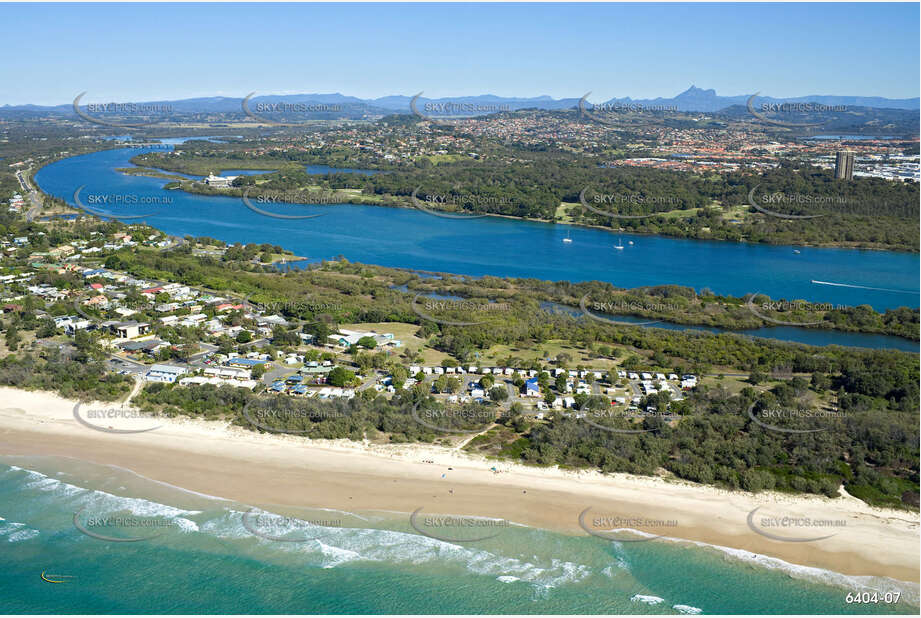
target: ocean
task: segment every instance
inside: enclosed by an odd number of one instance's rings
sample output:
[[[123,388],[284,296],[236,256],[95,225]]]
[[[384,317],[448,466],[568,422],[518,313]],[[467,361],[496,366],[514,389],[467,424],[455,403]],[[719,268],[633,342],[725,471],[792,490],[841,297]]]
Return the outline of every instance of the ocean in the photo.
[[[644,614],[789,613],[823,614],[918,613],[917,587],[881,578],[849,577],[743,552],[669,539],[623,542],[510,525],[488,539],[474,542],[450,542],[419,534],[404,513],[299,510],[295,518],[290,508],[252,510],[251,506],[164,485],[122,469],[62,458],[6,456],[0,462],[0,613],[346,613],[465,614],[494,613],[555,614],[579,613]],[[899,604],[848,605],[846,594],[868,588],[902,591]],[[116,542],[98,537],[144,540]]]

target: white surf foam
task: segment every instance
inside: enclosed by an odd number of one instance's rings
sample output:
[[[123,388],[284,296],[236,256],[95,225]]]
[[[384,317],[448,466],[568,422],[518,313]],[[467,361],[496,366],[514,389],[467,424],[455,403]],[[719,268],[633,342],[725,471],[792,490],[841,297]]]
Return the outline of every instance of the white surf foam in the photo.
[[[7,542],[14,543],[24,541],[38,536],[40,532],[37,530],[31,529],[28,529],[17,531],[7,536]]]
[[[649,595],[635,594],[629,599],[633,602],[638,602],[643,603],[649,605],[657,605],[665,601],[660,597]]]
[[[26,524],[21,522],[9,521],[0,519],[0,538],[6,538],[7,542],[13,543],[27,540],[39,535],[40,531],[30,527]]]
[[[385,529],[326,526],[312,526],[307,521],[291,520],[263,511],[253,512],[251,526],[268,536],[293,539],[303,538],[303,542],[277,542],[253,534],[244,527],[241,511],[225,511],[219,516],[204,522],[200,526],[202,531],[226,539],[255,539],[262,546],[285,552],[299,552],[325,567],[332,567],[358,560],[419,565],[438,561],[460,563],[470,572],[497,577],[514,577],[537,586],[553,587],[587,578],[592,571],[588,566],[553,558],[525,560],[410,533]],[[260,514],[268,517],[257,518]]]
[[[180,530],[180,531],[185,533],[192,532],[199,532],[199,527],[197,523],[191,520],[181,517],[177,517],[172,519],[172,523],[176,525]]]
[[[89,489],[68,483],[36,471],[16,467],[16,472],[25,473],[24,489],[51,496],[58,506],[62,506],[75,512],[84,510],[95,516],[125,512],[140,517],[169,519],[182,532],[198,532],[198,524],[186,517],[200,514],[200,511],[187,510],[139,498],[119,496],[100,490]]]
[[[334,568],[341,564],[361,560],[362,556],[356,552],[324,544],[318,540],[316,542],[326,560],[322,566],[324,569]]]
[[[824,569],[794,564],[778,558],[729,547],[678,538],[652,535],[641,531],[632,531],[637,534],[669,542],[692,545],[703,548],[718,551],[733,559],[754,564],[762,568],[781,571],[793,577],[825,585],[831,585],[849,590],[857,590],[883,593],[888,592],[900,592],[906,602],[917,605],[919,598],[919,587],[917,583],[905,582],[887,577],[875,576],[861,576],[847,575]]]
[[[701,609],[692,606],[677,604],[671,607],[676,610],[682,614],[694,615],[703,613]]]

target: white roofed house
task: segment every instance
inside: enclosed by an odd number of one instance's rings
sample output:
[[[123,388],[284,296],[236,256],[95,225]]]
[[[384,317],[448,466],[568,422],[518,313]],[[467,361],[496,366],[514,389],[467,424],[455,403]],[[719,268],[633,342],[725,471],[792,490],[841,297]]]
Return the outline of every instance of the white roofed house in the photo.
[[[239,367],[217,366],[204,368],[203,375],[229,379],[247,380],[251,379],[251,370],[246,368]]]
[[[237,387],[247,388],[251,390],[255,388],[258,383],[252,380],[233,380],[216,377],[194,376],[179,379],[179,384],[185,386],[185,385],[194,384],[198,385],[203,384],[211,384],[217,386],[225,385]]]
[[[281,316],[277,315],[269,315],[271,316],[258,317],[256,320],[257,325],[262,326],[277,326],[275,325],[286,327],[289,325],[289,322]]]
[[[152,382],[175,383],[179,377],[187,372],[185,368],[170,365],[160,364],[156,364],[151,366],[144,378]]]
[[[372,331],[366,332],[361,332],[344,329],[340,329],[338,334],[330,335],[329,340],[335,345],[343,347],[349,347],[357,344],[363,338],[368,337],[374,340],[376,346],[381,347],[402,347],[402,342],[393,338],[393,334],[389,333],[380,334]],[[269,316],[276,320],[282,319],[277,316]],[[273,323],[280,323],[276,321]]]
[[[361,337],[359,334],[350,332],[342,329],[340,334],[329,335],[328,338],[333,345],[337,345],[341,347],[349,347],[356,344]]]
[[[78,330],[83,330],[87,329],[91,326],[91,322],[88,320],[78,316],[60,316],[54,318],[55,326],[58,327],[64,328],[66,333],[73,334]]]
[[[217,333],[223,330],[224,326],[222,322],[216,318],[214,318],[201,325],[209,332],[212,333]]]
[[[238,176],[216,176],[211,172],[207,177],[202,180],[203,183],[209,186],[217,188],[228,188],[237,177]]]
[[[122,317],[129,317],[137,313],[137,311],[124,307],[117,307],[113,311]]]
[[[196,327],[207,319],[206,315],[202,313],[185,316],[180,322],[180,326]]]

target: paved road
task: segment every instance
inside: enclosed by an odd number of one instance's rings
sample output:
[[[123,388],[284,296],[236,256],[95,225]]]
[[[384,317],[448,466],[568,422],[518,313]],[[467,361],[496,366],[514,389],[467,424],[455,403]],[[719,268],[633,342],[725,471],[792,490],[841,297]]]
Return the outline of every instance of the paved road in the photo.
[[[214,345],[203,342],[199,342],[199,347],[203,348],[203,351],[193,355],[189,357],[189,364],[198,363],[204,356],[215,353],[220,347]]]
[[[371,372],[371,374],[361,385],[356,388],[356,392],[360,392],[372,387],[383,374],[379,374],[376,370]]]
[[[106,362],[112,366],[117,371],[125,370],[130,371],[135,374],[139,374],[146,373],[149,368],[148,366],[129,359],[122,358],[112,354],[110,354]]]
[[[262,381],[265,385],[270,385],[274,382],[296,371],[293,367],[277,364],[267,371],[263,374]]]
[[[41,196],[28,182],[27,175],[31,170],[31,168],[24,171],[21,170],[16,172],[16,176],[23,191],[27,193],[32,205],[25,215],[27,221],[31,222],[41,209],[43,204]]]

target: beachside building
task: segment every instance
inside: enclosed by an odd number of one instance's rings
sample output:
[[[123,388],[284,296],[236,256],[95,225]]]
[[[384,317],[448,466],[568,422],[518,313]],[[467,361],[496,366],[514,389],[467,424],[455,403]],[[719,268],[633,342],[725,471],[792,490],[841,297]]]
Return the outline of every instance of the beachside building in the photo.
[[[206,376],[228,379],[241,380],[251,380],[251,370],[238,367],[221,366],[219,367],[208,367],[203,370],[203,374]]]
[[[146,381],[168,383],[175,383],[180,376],[188,372],[183,368],[170,365],[160,364],[154,364],[150,368],[145,376]]]
[[[224,385],[246,388],[253,390],[258,382],[251,380],[232,380],[216,377],[194,376],[180,379],[178,384],[182,385],[197,384],[212,384],[217,386]]]

